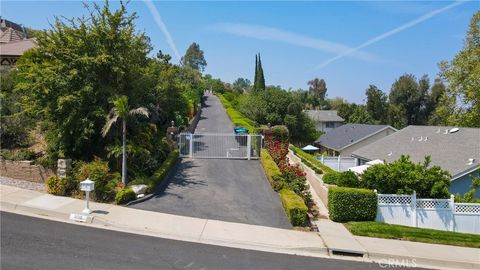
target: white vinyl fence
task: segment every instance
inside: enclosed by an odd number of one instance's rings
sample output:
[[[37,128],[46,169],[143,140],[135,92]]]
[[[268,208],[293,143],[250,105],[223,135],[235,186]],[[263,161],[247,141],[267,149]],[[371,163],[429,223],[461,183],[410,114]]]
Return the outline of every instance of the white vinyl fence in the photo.
[[[315,158],[328,167],[336,171],[341,172],[347,171],[349,168],[357,166],[357,159],[352,157],[340,157],[342,156],[334,157],[326,157],[320,156],[322,157],[317,157]]]
[[[415,191],[412,195],[378,194],[378,208],[376,221],[392,224],[396,224],[423,228],[427,228],[466,233],[480,234],[480,204],[476,203],[455,203],[453,196],[449,199],[417,199]]]

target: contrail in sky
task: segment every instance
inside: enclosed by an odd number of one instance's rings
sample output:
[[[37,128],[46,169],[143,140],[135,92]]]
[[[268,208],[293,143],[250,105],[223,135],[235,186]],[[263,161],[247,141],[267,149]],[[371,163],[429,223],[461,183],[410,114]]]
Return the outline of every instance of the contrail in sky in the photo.
[[[171,35],[161,17],[157,9],[151,0],[144,0],[144,2],[148,8],[155,21],[157,25],[163,33],[169,46],[170,46],[173,51],[175,57],[180,61],[181,57],[179,53]]]
[[[460,5],[465,3],[469,1],[458,1],[441,8],[437,9],[427,13],[394,29],[368,40],[357,47],[347,50],[328,60],[315,67],[315,69],[320,69],[325,67],[333,62],[342,58],[358,51],[364,48],[380,41],[384,39],[414,26],[435,16],[439,14],[449,10],[459,5]]]

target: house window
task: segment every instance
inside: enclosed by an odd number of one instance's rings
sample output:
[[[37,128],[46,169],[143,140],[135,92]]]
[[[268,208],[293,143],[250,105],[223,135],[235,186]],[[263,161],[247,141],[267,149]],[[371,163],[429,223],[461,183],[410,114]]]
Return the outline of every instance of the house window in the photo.
[[[335,123],[333,122],[326,122],[326,128],[334,128],[335,127]]]

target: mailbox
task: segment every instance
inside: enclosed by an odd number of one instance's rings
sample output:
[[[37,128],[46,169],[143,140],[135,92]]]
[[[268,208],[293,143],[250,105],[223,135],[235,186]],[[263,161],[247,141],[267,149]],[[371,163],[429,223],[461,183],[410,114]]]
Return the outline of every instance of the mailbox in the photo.
[[[94,182],[88,178],[87,179],[81,182],[80,183],[80,190],[82,191],[89,192],[94,190],[94,186],[95,182]]]

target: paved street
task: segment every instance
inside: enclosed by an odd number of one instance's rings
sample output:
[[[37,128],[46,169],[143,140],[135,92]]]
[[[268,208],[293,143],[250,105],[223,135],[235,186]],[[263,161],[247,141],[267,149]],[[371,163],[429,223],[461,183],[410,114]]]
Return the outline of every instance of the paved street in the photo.
[[[4,212],[1,212],[1,270],[18,269],[163,269],[333,269],[380,269],[376,264],[279,254],[230,248],[171,240],[86,227],[28,217]]]
[[[285,214],[278,196],[271,188],[266,178],[258,160],[195,159],[184,158],[173,171],[166,189],[157,191],[151,199],[131,206],[135,208],[187,216],[274,227],[285,228],[292,228]],[[232,124],[217,97],[213,95],[207,95],[204,108],[202,112],[201,119],[198,124],[196,133],[232,133]]]

